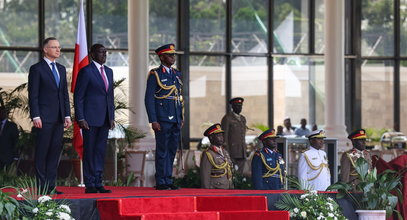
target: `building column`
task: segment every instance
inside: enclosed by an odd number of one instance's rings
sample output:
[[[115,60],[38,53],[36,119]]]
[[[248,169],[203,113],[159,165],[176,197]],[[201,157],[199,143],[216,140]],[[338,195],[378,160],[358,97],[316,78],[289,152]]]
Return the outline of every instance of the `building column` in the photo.
[[[144,173],[145,179],[144,186],[154,186],[155,182],[154,174],[155,174],[155,160],[154,155],[151,151],[155,149],[155,140],[149,124],[144,102],[144,98],[149,67],[149,0],[128,0],[128,42],[129,64],[129,105],[133,112],[129,112],[129,124],[145,133],[146,137],[137,140],[128,150],[143,151],[148,151],[146,157],[144,168]]]
[[[338,150],[342,151],[348,148],[349,140],[348,142],[345,121],[345,103],[344,98],[345,94],[344,90],[345,86],[344,57],[344,0],[325,0],[325,15],[330,15],[325,17],[325,95],[325,130],[328,138],[338,138]]]

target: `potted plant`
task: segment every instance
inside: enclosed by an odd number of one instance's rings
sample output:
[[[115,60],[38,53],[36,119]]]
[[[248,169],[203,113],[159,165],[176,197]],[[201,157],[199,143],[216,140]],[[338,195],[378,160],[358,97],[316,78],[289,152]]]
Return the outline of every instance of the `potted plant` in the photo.
[[[355,169],[358,174],[359,179],[359,183],[353,187],[349,184],[341,182],[337,182],[329,187],[328,190],[333,190],[338,191],[337,198],[342,198],[346,196],[351,199],[352,202],[356,208],[356,213],[359,215],[359,219],[385,219],[386,215],[389,216],[396,212],[399,218],[402,219],[400,213],[395,208],[399,198],[401,199],[402,195],[399,186],[401,186],[400,177],[395,171],[387,170],[385,172],[378,174],[376,168],[371,169],[370,171],[368,162],[363,158],[361,157],[356,160]]]

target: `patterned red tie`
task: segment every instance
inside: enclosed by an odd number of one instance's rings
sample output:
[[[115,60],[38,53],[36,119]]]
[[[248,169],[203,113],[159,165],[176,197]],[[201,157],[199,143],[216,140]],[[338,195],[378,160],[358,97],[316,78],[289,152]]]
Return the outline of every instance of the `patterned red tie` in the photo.
[[[104,69],[102,65],[100,68],[101,75],[104,82],[106,91],[108,90],[108,85],[107,80],[104,73]]]

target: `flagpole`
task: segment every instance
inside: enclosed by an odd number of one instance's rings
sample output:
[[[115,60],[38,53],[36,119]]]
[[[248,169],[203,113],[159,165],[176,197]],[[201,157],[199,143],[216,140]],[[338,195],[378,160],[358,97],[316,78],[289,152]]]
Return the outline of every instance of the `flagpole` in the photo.
[[[85,187],[83,175],[83,161],[84,160],[80,159],[80,185],[79,183],[78,187]]]

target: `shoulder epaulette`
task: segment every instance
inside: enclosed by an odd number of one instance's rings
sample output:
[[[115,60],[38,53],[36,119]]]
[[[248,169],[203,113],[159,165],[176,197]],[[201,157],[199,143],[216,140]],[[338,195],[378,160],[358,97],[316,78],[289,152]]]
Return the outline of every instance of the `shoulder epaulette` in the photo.
[[[151,69],[149,72],[149,76],[151,74],[155,74],[155,72],[160,68],[156,67],[158,68]]]

